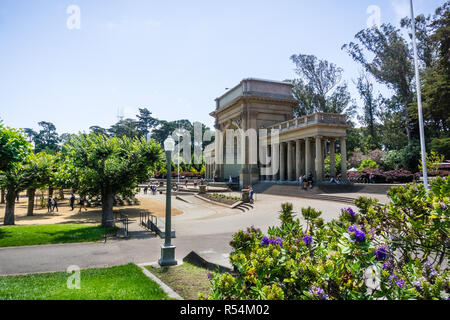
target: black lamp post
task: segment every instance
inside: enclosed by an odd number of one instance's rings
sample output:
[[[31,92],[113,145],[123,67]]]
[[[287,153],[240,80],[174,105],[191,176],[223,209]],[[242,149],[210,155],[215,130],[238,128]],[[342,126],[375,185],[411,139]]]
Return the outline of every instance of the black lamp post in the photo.
[[[160,266],[172,266],[177,264],[177,261],[175,259],[175,246],[171,244],[171,185],[171,160],[172,152],[174,151],[175,143],[174,139],[170,136],[164,141],[164,148],[166,153],[167,169],[166,196],[166,207],[165,230],[165,238],[164,245],[161,246],[161,257],[158,262]]]

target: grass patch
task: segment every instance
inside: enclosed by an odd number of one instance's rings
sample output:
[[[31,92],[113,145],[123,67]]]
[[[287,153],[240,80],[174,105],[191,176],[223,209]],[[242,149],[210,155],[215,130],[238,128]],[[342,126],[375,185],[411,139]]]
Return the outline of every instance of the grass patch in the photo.
[[[78,242],[90,242],[97,241],[104,238],[105,229],[100,226],[94,226],[75,224],[59,224],[57,225],[40,225],[18,226],[4,226],[0,227],[0,247],[49,244]],[[108,228],[107,230],[108,234],[115,232],[116,228]]]
[[[0,300],[165,300],[169,299],[167,295],[159,286],[159,285],[144,275],[141,268],[133,264],[106,268],[91,269],[81,270],[80,277],[80,289],[71,289],[67,288],[68,279],[72,274],[61,272],[55,273],[35,274],[20,276],[14,276],[0,277]]]
[[[154,268],[150,266],[145,267],[170,287],[182,297],[188,300],[198,300],[198,293],[203,293],[206,297],[210,291],[208,275],[210,271],[200,268],[188,263],[183,263],[181,266],[170,267]]]

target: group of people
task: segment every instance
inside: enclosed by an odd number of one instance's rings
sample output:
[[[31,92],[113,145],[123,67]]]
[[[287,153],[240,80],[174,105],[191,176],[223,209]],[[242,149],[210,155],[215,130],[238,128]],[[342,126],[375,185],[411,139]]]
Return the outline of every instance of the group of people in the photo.
[[[311,171],[308,175],[309,176],[304,175],[299,177],[299,183],[301,187],[305,190],[309,187],[310,189],[313,188],[313,175]]]
[[[48,213],[54,212],[55,208],[58,213],[58,201],[56,197],[56,196],[54,197],[48,197],[47,204]]]
[[[156,195],[157,191],[157,186],[153,184],[147,184],[149,185],[144,188],[144,194],[147,194],[149,188],[152,193],[152,195]]]

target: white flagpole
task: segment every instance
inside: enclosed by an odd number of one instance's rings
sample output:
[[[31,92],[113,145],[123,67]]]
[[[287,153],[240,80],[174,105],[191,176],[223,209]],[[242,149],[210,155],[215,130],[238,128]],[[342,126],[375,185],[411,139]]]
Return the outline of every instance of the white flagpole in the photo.
[[[420,78],[418,60],[417,48],[416,44],[416,40],[415,19],[413,5],[413,0],[410,0],[411,15],[412,35],[412,40],[414,55],[415,71],[418,109],[419,124],[420,138],[421,151],[422,165],[423,176],[424,186],[428,195],[428,178],[427,174],[426,151],[424,133],[423,117],[422,110],[421,90],[420,83]]]

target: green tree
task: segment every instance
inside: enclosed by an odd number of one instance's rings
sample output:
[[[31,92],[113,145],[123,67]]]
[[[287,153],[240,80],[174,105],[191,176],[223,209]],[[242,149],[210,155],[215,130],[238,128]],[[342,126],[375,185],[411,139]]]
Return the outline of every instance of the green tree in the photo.
[[[7,127],[0,123],[0,187],[6,191],[6,202],[4,224],[7,225],[13,225],[15,221],[14,220],[15,198],[19,190],[27,183],[22,174],[22,166],[21,162],[25,160],[31,152],[31,145],[24,136],[23,131]]]
[[[338,113],[346,113],[349,117],[354,116],[355,106],[352,100],[346,83],[341,83],[343,69],[325,60],[319,60],[315,55],[308,55],[300,54],[291,56],[291,60],[296,66],[295,70],[300,78],[290,81],[294,84],[293,93],[299,102],[298,106],[294,111],[297,117],[317,112]]]
[[[395,96],[401,104],[402,120],[404,131],[409,141],[412,137],[411,132],[409,106],[413,101],[414,97],[413,86],[414,71],[410,51],[407,43],[403,38],[400,30],[389,24],[382,24],[380,28],[371,28],[362,30],[355,35],[357,42],[351,42],[342,46],[354,60],[362,65],[367,72],[374,76],[377,81],[384,84],[395,92]]]
[[[430,41],[436,49],[436,57],[430,67],[426,69],[422,77],[423,81],[422,86],[423,108],[423,112],[426,125],[428,138],[434,138],[441,139],[450,137],[450,1],[447,1],[444,5],[437,9],[432,21],[430,25],[434,32],[430,37]]]
[[[110,135],[122,138],[123,137],[134,138],[139,137],[139,133],[137,129],[137,121],[132,119],[125,119],[118,121],[116,124],[112,125],[110,129],[107,130]]]
[[[27,192],[28,199],[27,216],[32,216],[34,209],[34,202],[36,191],[36,189],[44,188],[50,180],[53,173],[54,163],[55,156],[51,155],[44,152],[39,153],[30,155],[22,169],[28,180],[26,187],[28,189]]]
[[[42,121],[37,124],[42,128],[37,132],[28,128],[25,129],[25,132],[35,144],[35,152],[39,152],[44,151],[48,153],[54,154],[60,150],[59,144],[60,140],[54,124],[50,122]]]
[[[74,167],[78,172],[78,188],[80,193],[88,193],[96,195],[101,195],[102,203],[102,226],[112,226],[113,222],[113,206],[114,196],[119,193],[124,194],[129,194],[137,185],[140,181],[147,181],[151,169],[152,171],[161,160],[162,151],[155,141],[151,140],[147,143],[145,138],[138,139],[100,136],[92,134],[80,134],[73,139],[65,146],[68,156]]]
[[[358,119],[362,125],[366,126],[367,133],[369,146],[368,147],[370,150],[381,147],[381,143],[378,132],[379,128],[378,123],[378,117],[381,110],[380,106],[383,99],[380,95],[377,99],[374,95],[373,88],[373,84],[370,82],[367,74],[363,73],[358,79],[356,85],[358,91],[360,96],[363,100],[362,115],[358,116]]]
[[[137,124],[136,127],[141,136],[147,137],[148,133],[157,125],[158,121],[157,119],[151,116],[153,114],[147,109],[149,108],[139,108],[139,112],[136,117],[138,118]]]
[[[99,126],[92,126],[90,127],[89,128],[90,132],[92,132],[97,135],[103,134],[104,135],[108,135],[108,129],[103,128]]]
[[[450,159],[450,137],[445,137],[441,139],[437,138],[434,138],[431,142],[431,150],[433,150],[441,154],[443,154],[446,159]]]

